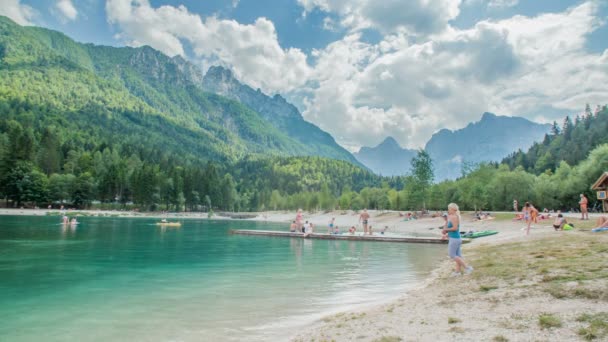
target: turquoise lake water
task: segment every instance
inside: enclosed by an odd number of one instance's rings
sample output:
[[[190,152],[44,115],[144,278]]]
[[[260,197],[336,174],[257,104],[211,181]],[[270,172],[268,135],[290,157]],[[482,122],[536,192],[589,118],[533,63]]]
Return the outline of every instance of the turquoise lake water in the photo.
[[[329,314],[393,299],[424,278],[447,252],[445,246],[395,243],[320,240],[273,237],[241,236],[227,234],[230,229],[260,229],[287,230],[282,224],[245,221],[184,220],[181,228],[161,228],[154,225],[155,219],[82,217],[77,227],[62,227],[58,217],[0,216],[0,339],[7,341],[285,341],[303,327]]]

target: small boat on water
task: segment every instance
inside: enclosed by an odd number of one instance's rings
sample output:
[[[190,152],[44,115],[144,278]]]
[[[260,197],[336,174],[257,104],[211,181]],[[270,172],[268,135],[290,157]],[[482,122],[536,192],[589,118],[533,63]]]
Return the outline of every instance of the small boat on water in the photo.
[[[181,223],[179,222],[157,222],[156,225],[167,227],[180,227],[181,225]]]

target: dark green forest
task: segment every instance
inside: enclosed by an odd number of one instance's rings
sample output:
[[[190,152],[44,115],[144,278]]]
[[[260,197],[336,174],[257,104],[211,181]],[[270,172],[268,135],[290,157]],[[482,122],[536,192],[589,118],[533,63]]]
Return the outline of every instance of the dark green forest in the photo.
[[[333,145],[321,145],[317,140],[306,143],[293,139],[253,110],[236,101],[202,91],[199,76],[185,60],[165,56],[150,48],[111,48],[77,43],[60,33],[38,28],[20,26],[0,16],[0,199],[9,207],[59,207],[185,211],[250,211],[304,208],[308,210],[355,209],[367,208],[400,210],[443,209],[450,202],[460,203],[462,209],[509,210],[513,200],[531,201],[539,208],[564,209],[576,207],[579,193],[586,193],[595,205],[589,186],[608,168],[608,111],[604,105],[593,112],[588,105],[584,116],[565,120],[561,127],[555,122],[552,133],[526,151],[516,151],[502,162],[468,166],[460,179],[434,184],[433,179],[433,162],[423,149],[412,161],[412,175],[400,177],[382,177],[375,175]]]

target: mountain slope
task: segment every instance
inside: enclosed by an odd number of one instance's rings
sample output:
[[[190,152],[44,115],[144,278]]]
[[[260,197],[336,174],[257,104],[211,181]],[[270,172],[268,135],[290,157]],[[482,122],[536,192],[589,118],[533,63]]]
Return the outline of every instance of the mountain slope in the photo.
[[[275,127],[289,136],[312,149],[312,154],[323,155],[332,158],[349,161],[358,164],[357,160],[346,150],[337,144],[331,135],[323,131],[316,126],[304,120],[296,107],[289,103],[278,94],[273,97],[269,97],[261,92],[239,82],[233,75],[231,71],[219,66],[215,66],[209,69],[203,80],[203,86],[205,90],[239,101],[259,113]]]
[[[93,134],[104,143],[122,141],[115,131],[139,131],[143,136],[138,140],[145,140],[152,136],[160,146],[176,147],[175,153],[192,155],[198,158],[216,160],[236,160],[248,154],[296,156],[301,155],[315,155],[355,161],[335,144],[325,144],[326,140],[319,140],[312,144],[296,139],[273,125],[258,113],[240,102],[203,91],[201,70],[179,57],[170,58],[151,48],[118,48],[81,44],[58,32],[32,27],[21,27],[5,17],[0,17],[0,101],[7,103],[25,102],[29,105],[53,109],[53,113],[81,113],[73,116],[69,123],[75,125],[85,134]],[[39,115],[46,124],[52,124],[60,117]],[[103,129],[86,125],[93,120]],[[178,133],[192,138],[168,135]],[[177,144],[171,140],[182,141]]]
[[[358,152],[353,154],[360,162],[377,174],[388,176],[395,176],[408,174],[411,166],[411,159],[416,155],[417,151],[408,149],[402,149],[392,137],[388,137],[376,147],[362,147]]]

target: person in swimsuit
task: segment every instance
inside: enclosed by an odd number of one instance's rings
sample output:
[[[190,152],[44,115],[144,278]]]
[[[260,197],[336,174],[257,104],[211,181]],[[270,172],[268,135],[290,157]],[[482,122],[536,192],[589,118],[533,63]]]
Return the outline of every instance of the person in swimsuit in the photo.
[[[581,219],[583,220],[587,220],[589,219],[588,215],[588,211],[587,207],[588,203],[588,200],[584,194],[580,194],[580,202],[579,200],[581,215]]]
[[[533,205],[528,202],[526,202],[522,211],[522,213],[523,217],[527,224],[526,233],[526,235],[529,235],[529,233],[531,226],[532,221],[536,218],[538,211]]]
[[[335,220],[335,218],[332,218],[329,223],[328,226],[328,234],[331,234],[334,226]]]
[[[297,226],[296,221],[292,221],[292,224],[290,226],[290,232],[296,232]]]
[[[298,209],[297,212],[295,221],[297,230],[300,231],[301,231],[302,227],[302,220],[303,218],[302,209]]]
[[[595,228],[607,228],[608,226],[608,217],[604,216],[602,216],[598,218],[597,223]]]
[[[367,235],[368,233],[368,223],[370,216],[367,211],[367,209],[364,209],[359,218],[359,223],[360,221],[363,225],[363,231],[364,229],[363,235]]]
[[[559,212],[553,224],[553,226],[556,231],[559,230],[563,230],[564,225],[568,222],[566,220],[563,216],[561,212]]]
[[[455,263],[455,270],[452,274],[452,276],[460,276],[463,270],[466,274],[470,274],[473,270],[473,266],[467,265],[462,255],[461,250],[462,241],[459,230],[460,226],[461,217],[458,205],[454,203],[450,203],[448,206],[448,216],[444,226],[443,230],[448,236],[448,255]]]

